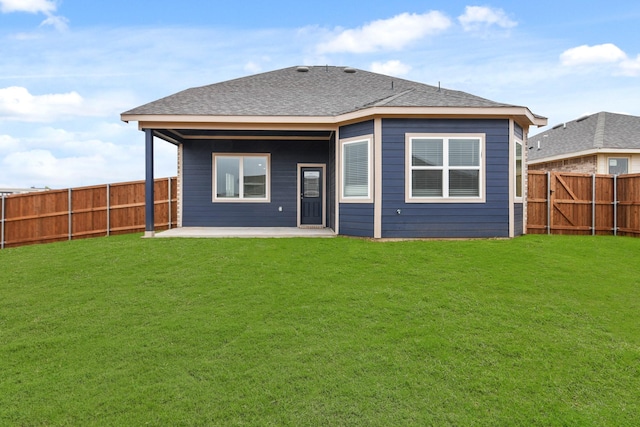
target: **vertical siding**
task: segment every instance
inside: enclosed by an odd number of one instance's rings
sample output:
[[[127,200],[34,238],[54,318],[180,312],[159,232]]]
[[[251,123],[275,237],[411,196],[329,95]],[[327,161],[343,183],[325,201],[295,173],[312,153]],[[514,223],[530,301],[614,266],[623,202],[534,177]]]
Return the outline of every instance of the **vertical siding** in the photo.
[[[342,235],[365,237],[373,237],[374,233],[374,211],[373,204],[355,203],[341,203],[339,208],[340,212],[339,218],[340,222],[339,233]],[[374,134],[374,121],[370,120],[363,122],[340,127],[340,138],[344,139]]]
[[[383,152],[383,188],[382,237],[394,238],[427,237],[509,237],[509,120],[477,119],[384,119],[382,124]],[[405,133],[486,133],[485,158],[485,178],[486,203],[423,203],[405,203]]]
[[[277,227],[275,226],[292,227],[297,226],[297,163],[326,163],[329,167],[330,153],[333,149],[332,143],[322,141],[251,141],[231,140],[215,141],[204,140],[185,143],[183,154],[183,226],[231,227],[236,226]],[[271,153],[271,203],[212,203],[212,156],[213,152],[249,153]],[[328,185],[333,181],[327,180]]]

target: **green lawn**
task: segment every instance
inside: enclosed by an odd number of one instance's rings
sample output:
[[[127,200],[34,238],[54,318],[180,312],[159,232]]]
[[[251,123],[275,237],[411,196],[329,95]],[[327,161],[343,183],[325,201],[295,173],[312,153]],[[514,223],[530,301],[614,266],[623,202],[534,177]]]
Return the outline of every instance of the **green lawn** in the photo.
[[[364,426],[445,425],[632,426],[640,421],[640,238],[533,236],[507,240],[374,242],[358,239],[141,239],[139,235],[130,235],[0,250],[0,426],[72,425],[147,425]]]

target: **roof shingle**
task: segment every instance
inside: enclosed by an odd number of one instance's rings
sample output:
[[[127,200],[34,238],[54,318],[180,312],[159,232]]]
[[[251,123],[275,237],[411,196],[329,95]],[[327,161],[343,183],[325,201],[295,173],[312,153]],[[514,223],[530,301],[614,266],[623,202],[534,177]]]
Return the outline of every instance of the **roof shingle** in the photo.
[[[529,160],[537,160],[552,157],[572,154],[594,149],[640,149],[640,117],[606,112],[600,112],[555,126],[551,129],[529,137]],[[540,149],[536,148],[540,142]]]
[[[335,116],[374,106],[403,107],[511,107],[512,105],[495,102],[463,92],[450,90],[389,76],[351,68],[330,66],[312,66],[308,67],[291,67],[205,86],[188,89],[127,111],[122,115],[203,115],[226,116]]]

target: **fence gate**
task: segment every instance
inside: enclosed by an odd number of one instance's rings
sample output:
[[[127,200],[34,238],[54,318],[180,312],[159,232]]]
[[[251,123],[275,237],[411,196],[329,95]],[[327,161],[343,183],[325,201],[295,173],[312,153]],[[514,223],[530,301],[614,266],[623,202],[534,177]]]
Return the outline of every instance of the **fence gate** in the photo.
[[[527,232],[531,234],[538,234],[609,235],[616,234],[619,229],[618,222],[619,213],[618,208],[620,197],[617,191],[618,183],[618,177],[606,175],[529,171],[528,200],[528,219]]]

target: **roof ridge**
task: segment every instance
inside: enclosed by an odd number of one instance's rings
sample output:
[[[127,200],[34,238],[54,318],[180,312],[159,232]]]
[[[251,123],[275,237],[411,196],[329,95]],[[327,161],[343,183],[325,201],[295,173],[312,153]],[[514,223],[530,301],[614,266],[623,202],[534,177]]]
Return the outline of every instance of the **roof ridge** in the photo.
[[[593,143],[595,148],[603,148],[604,144],[605,127],[606,121],[606,112],[599,112],[598,115],[598,119],[594,135],[594,139]]]
[[[373,103],[373,106],[382,106],[387,104],[398,98],[402,97],[408,93],[415,91],[415,88],[410,88],[401,92],[388,97],[382,99]]]

